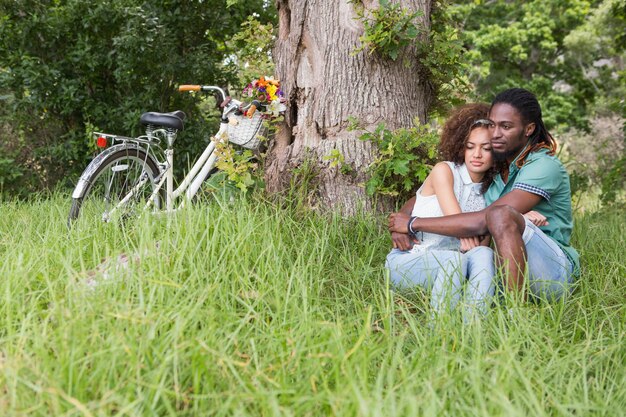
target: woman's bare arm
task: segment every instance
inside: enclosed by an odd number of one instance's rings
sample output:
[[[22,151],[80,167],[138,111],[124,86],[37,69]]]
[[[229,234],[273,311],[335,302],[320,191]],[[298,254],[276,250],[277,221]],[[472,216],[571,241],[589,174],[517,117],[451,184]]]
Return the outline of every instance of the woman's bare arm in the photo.
[[[444,216],[458,214],[462,212],[459,202],[454,192],[454,178],[453,173],[449,165],[445,162],[441,162],[434,167],[431,173],[433,187]],[[460,249],[462,253],[481,245],[481,238],[477,236],[471,237],[460,237]]]

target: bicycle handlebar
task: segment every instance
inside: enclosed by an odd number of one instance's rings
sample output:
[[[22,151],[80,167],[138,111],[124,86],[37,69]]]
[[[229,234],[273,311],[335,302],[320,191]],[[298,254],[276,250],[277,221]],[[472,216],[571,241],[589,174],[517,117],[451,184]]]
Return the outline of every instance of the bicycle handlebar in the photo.
[[[201,86],[199,85],[180,85],[178,88],[178,90],[182,92],[185,91],[199,91],[201,90]]]
[[[192,85],[179,85],[178,90],[182,92],[187,91],[201,91],[205,92],[212,91],[217,91],[221,95],[222,101],[222,102],[226,100],[227,98],[225,93],[223,89],[219,87],[215,86]]]
[[[226,109],[224,111],[231,111],[235,109],[247,114],[251,118],[256,110],[261,107],[261,103],[257,100],[253,100],[250,104],[246,105],[236,100],[231,100],[231,98],[227,96],[222,88],[215,86],[191,85],[179,85],[178,90],[182,92],[189,91],[201,91],[205,92],[214,91],[218,92],[222,97],[222,102],[219,107]]]

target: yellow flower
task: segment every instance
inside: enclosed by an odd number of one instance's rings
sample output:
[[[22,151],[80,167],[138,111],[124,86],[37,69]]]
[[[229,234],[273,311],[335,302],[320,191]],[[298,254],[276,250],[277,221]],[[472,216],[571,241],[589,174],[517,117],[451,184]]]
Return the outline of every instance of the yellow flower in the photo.
[[[270,98],[270,101],[276,100],[277,98],[276,93],[278,89],[278,87],[272,84],[271,84],[266,87],[266,91]]]

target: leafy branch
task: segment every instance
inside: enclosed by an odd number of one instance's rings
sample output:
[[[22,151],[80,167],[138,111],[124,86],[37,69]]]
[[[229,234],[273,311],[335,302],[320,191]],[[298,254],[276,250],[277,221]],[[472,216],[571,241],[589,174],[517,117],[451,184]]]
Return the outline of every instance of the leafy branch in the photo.
[[[353,52],[356,54],[368,48],[370,54],[377,53],[383,57],[387,57],[395,61],[403,49],[416,39],[419,34],[423,32],[420,23],[416,20],[424,14],[420,11],[412,12],[398,4],[393,4],[388,0],[380,0],[378,8],[372,10],[367,13],[364,7],[356,7],[357,19],[361,21],[364,26],[364,34],[360,37],[361,45]],[[356,0],[352,2],[356,4]]]
[[[374,131],[366,130],[358,139],[372,142],[378,149],[378,155],[368,168],[369,179],[365,183],[367,194],[371,196],[377,193],[393,196],[407,195],[425,180],[436,159],[438,138],[437,132],[429,126],[420,124],[417,119],[415,127],[409,129],[403,128],[392,131],[383,123],[378,124]],[[362,129],[357,120],[351,117],[349,130]]]

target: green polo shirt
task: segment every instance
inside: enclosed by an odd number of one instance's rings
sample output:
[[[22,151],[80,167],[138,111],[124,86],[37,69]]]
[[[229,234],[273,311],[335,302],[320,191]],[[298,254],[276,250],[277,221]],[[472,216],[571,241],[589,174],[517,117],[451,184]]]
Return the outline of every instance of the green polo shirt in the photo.
[[[486,204],[491,204],[499,198],[513,190],[518,189],[542,196],[542,200],[533,209],[546,217],[549,224],[540,228],[544,233],[555,241],[561,247],[572,263],[575,276],[579,274],[579,255],[575,249],[570,246],[570,238],[573,225],[573,220],[571,204],[571,193],[569,177],[562,163],[554,156],[550,156],[545,148],[530,154],[521,168],[517,168],[515,164],[516,160],[512,162],[509,168],[508,182],[504,183],[502,176],[498,174],[485,194]]]

